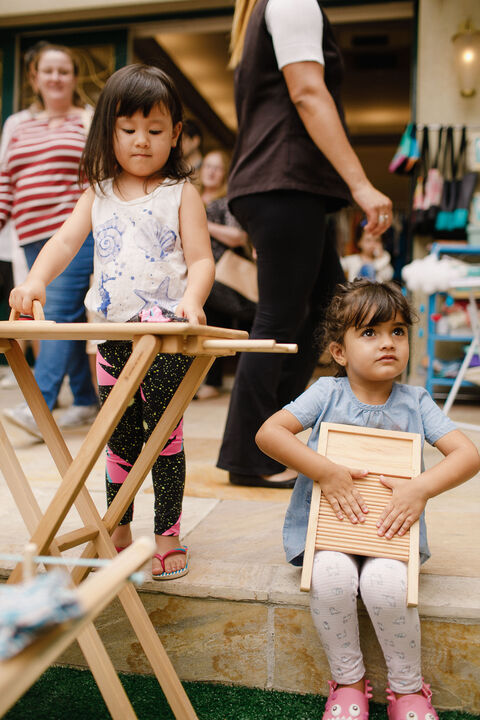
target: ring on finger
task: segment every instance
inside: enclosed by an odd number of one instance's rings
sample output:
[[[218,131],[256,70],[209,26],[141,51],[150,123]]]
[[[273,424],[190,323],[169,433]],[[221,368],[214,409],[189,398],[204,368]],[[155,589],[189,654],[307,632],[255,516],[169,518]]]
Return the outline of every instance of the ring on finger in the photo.
[[[382,213],[380,213],[378,217],[379,222],[387,222],[388,220],[388,214]]]

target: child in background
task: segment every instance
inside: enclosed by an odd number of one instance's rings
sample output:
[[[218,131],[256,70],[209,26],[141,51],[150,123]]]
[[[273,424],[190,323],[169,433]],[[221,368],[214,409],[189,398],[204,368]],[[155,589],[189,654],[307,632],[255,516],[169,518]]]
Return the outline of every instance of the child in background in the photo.
[[[322,421],[418,433],[436,448],[446,457],[434,467],[423,472],[407,483],[389,478],[380,478],[392,491],[391,499],[381,513],[377,524],[379,536],[403,535],[420,517],[420,552],[422,563],[429,555],[423,510],[428,499],[458,485],[472,477],[480,469],[480,459],[476,447],[439,409],[425,389],[394,382],[406,367],[409,355],[408,328],[412,322],[412,311],[400,290],[394,283],[378,283],[360,279],[340,286],[326,314],[325,342],[338,369],[338,377],[321,377],[298,398],[266,421],[257,433],[258,446],[266,453],[299,472],[285,520],[284,541],[287,558],[294,565],[302,565],[313,482],[319,482],[323,493],[339,519],[354,523],[362,522],[369,508],[351,480],[365,475],[367,471],[340,466],[317,453],[319,430]],[[368,718],[368,700],[371,696],[360,647],[357,611],[357,594],[359,590],[370,617],[385,658],[388,672],[388,714],[390,720],[420,719],[433,720],[438,717],[431,703],[431,692],[421,673],[420,625],[418,610],[406,606],[407,566],[400,561],[351,555],[340,552],[316,551],[314,561],[311,598],[312,617],[329,662],[332,678],[323,720],[332,720],[340,714],[345,719]],[[313,428],[307,446],[294,436],[305,428]]]
[[[204,207],[197,190],[186,180],[190,172],[181,153],[182,107],[171,78],[158,68],[141,65],[123,67],[109,78],[100,96],[85,150],[82,169],[89,184],[70,216],[44,247],[24,283],[12,291],[9,304],[19,312],[31,313],[33,299],[45,302],[45,288],[71,261],[92,228],[95,240],[94,278],[85,302],[96,321],[115,322],[174,318],[205,324],[203,306],[213,282],[214,267]],[[159,353],[108,442],[106,464],[107,502],[112,501],[189,367],[192,359],[182,355]],[[178,544],[185,476],[182,425],[181,420],[152,468],[155,503],[155,538],[157,551],[153,558],[152,573],[154,579],[162,580],[180,577],[188,571],[187,548]],[[97,372],[101,403],[105,400],[131,353],[132,342],[106,341],[98,346]],[[130,525],[133,515],[132,505],[111,536],[119,551],[132,542]]]
[[[393,275],[393,268],[391,264],[391,255],[384,249],[381,237],[365,232],[366,220],[362,220],[357,227],[355,234],[354,243],[357,253],[340,258],[343,269],[348,280],[351,281],[358,277],[363,277],[380,282],[384,282],[392,279]]]

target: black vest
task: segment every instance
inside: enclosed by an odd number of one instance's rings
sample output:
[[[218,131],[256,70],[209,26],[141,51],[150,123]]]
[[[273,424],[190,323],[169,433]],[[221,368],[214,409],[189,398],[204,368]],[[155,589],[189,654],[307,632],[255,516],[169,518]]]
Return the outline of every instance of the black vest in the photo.
[[[271,36],[266,28],[265,11],[268,0],[258,0],[249,21],[241,61],[235,72],[235,99],[239,128],[229,177],[228,196],[229,200],[254,193],[283,189],[302,191],[321,195],[326,198],[327,212],[336,210],[352,201],[347,186],[330,163],[311,140],[290,98],[282,72],[278,68]],[[322,43],[325,63],[325,84],[333,98],[343,124],[344,116],[339,95],[343,69],[340,53],[335,41],[330,23],[322,10],[324,27]]]

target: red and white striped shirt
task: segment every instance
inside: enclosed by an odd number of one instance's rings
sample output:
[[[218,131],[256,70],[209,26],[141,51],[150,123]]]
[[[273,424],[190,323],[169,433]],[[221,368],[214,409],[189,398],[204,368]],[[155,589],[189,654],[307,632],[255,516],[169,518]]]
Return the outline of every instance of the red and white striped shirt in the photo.
[[[61,126],[49,127],[48,119],[33,118],[23,122],[18,126],[10,143],[5,162],[0,170],[0,227],[4,225],[10,215],[13,219],[21,246],[48,238],[58,229],[71,213],[82,192],[78,182],[78,169],[86,138],[82,116],[73,114],[66,117]]]

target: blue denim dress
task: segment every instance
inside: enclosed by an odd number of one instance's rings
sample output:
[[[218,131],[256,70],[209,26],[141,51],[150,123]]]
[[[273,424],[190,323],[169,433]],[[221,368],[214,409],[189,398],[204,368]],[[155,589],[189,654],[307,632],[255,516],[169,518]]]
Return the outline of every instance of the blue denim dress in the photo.
[[[424,388],[395,383],[387,402],[382,405],[369,405],[359,401],[354,394],[347,377],[322,377],[313,384],[300,396],[284,408],[295,416],[304,429],[313,428],[307,446],[317,451],[321,421],[416,433],[421,434],[422,460],[422,472],[424,468],[423,459],[423,448],[425,440],[432,445],[448,432],[456,429],[455,425],[439,408]],[[283,531],[283,539],[287,560],[297,566],[302,565],[313,483],[311,479],[300,473],[296,482],[286,514]],[[420,519],[420,561],[424,562],[431,556],[428,547],[424,514]]]

